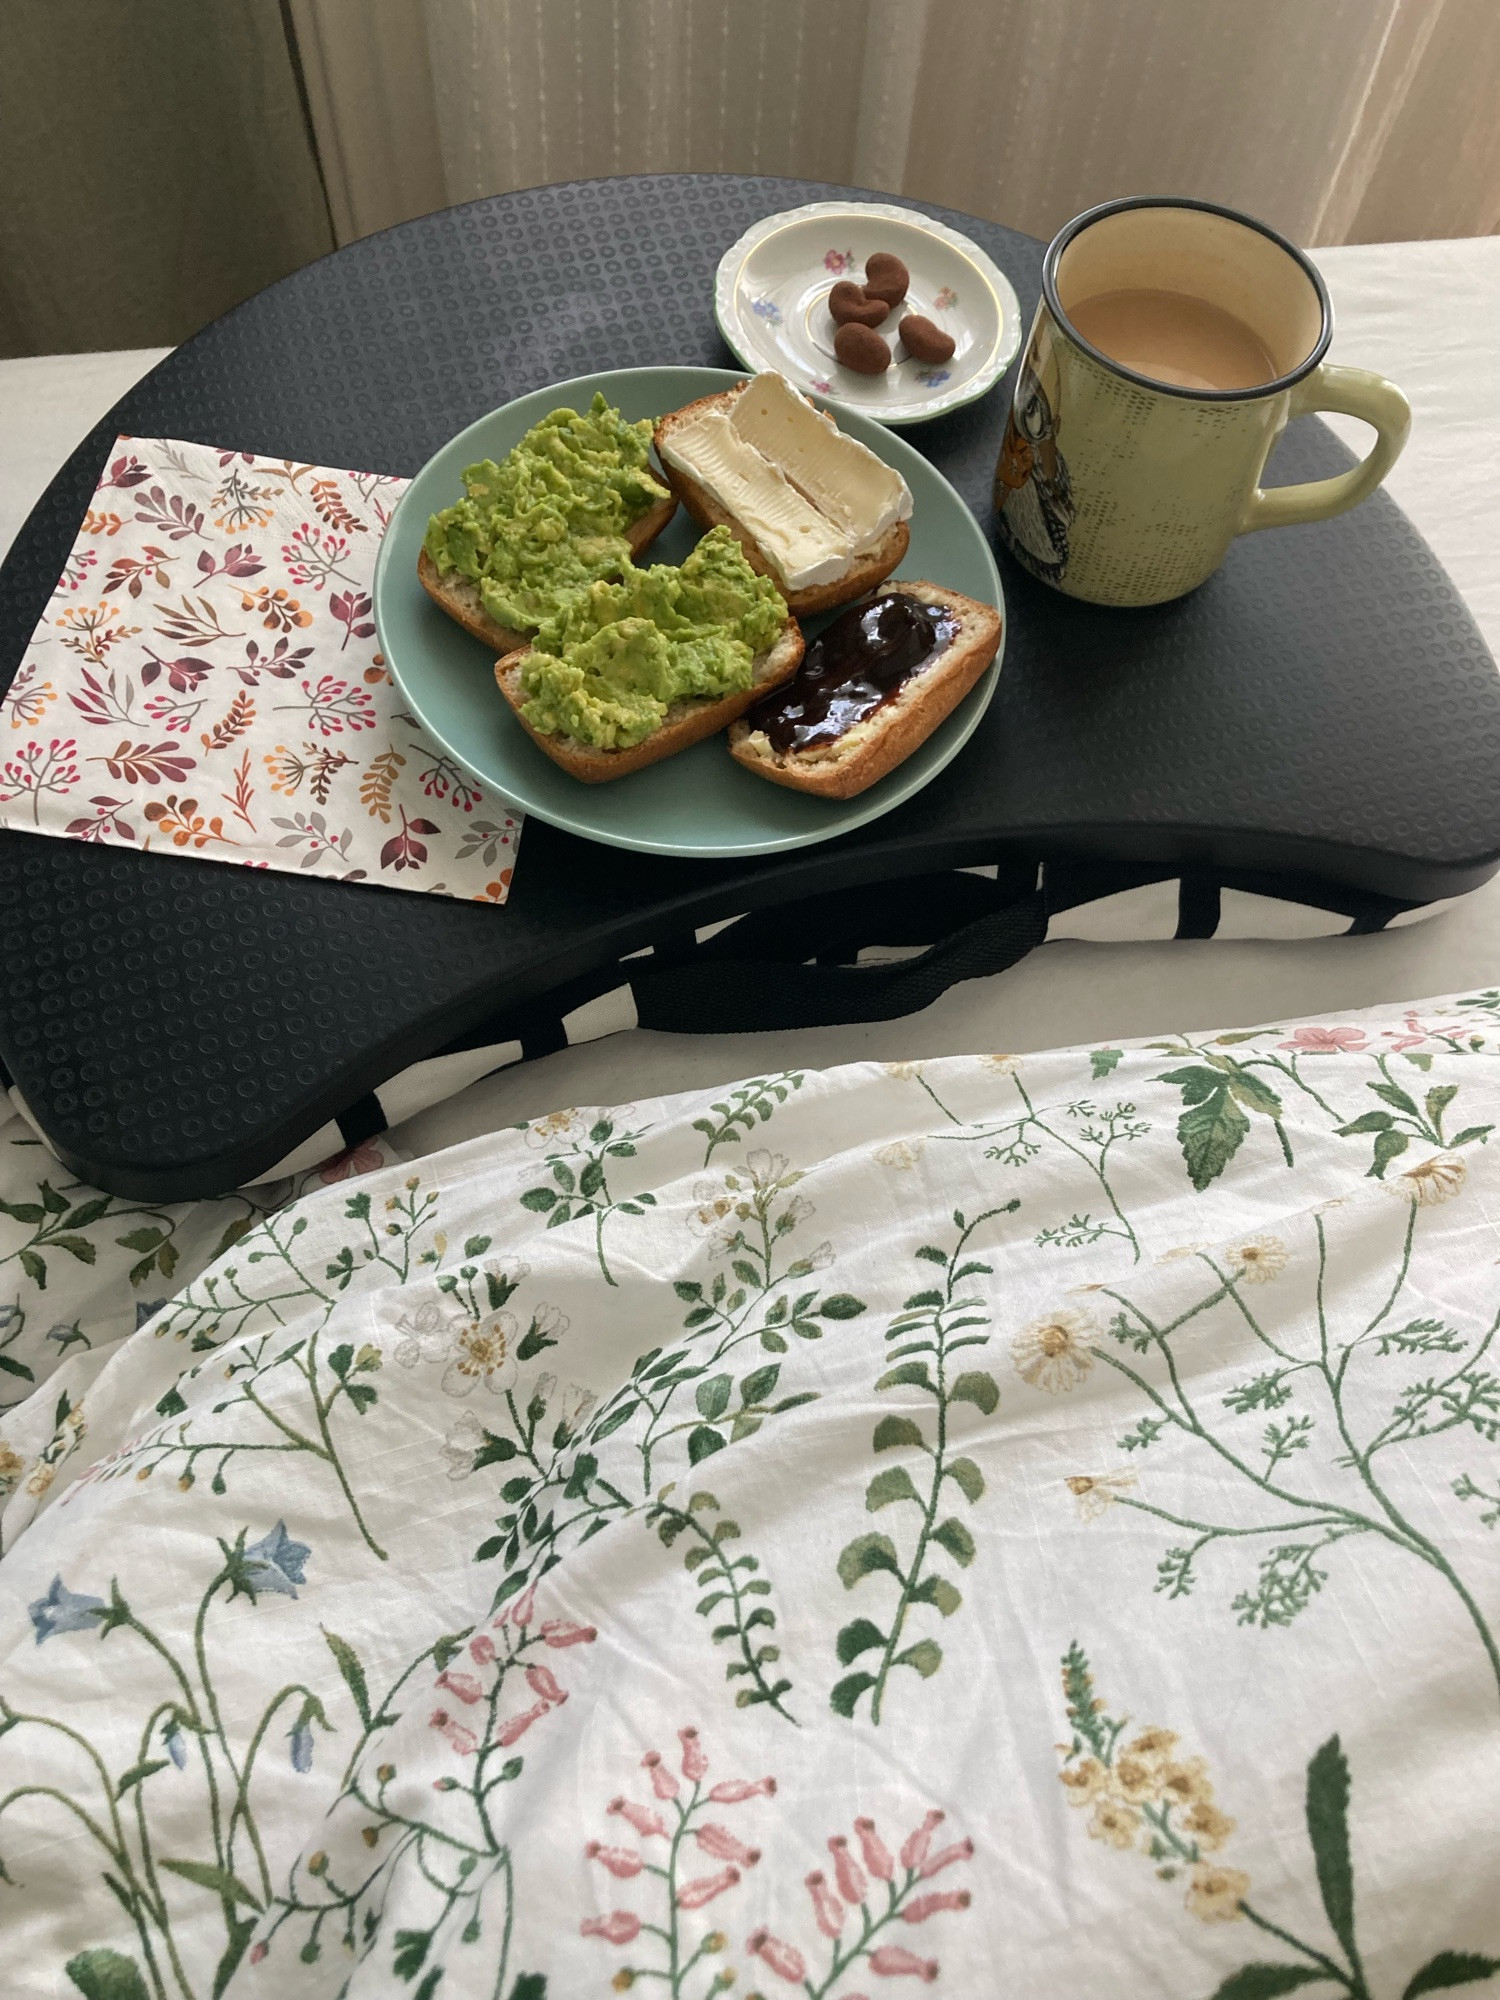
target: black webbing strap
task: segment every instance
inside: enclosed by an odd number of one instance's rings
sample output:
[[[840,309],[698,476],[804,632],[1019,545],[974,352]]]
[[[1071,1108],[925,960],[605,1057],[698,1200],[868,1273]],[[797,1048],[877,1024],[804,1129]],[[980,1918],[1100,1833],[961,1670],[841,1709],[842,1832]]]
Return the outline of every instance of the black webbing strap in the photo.
[[[1005,971],[1046,938],[1046,913],[1042,895],[1034,891],[943,936],[920,955],[889,964],[863,966],[792,963],[776,957],[732,957],[736,927],[724,934],[722,954],[677,967],[633,972],[630,980],[640,1026],[680,1033],[750,1032],[891,1019],[923,1009],[957,982]]]
[[[1047,862],[1040,891],[1035,861],[1004,861],[987,870],[955,869],[854,887],[749,913],[702,940],[690,929],[656,940],[650,956],[610,961],[526,1004],[488,1016],[439,1054],[520,1040],[525,1060],[562,1048],[572,1039],[564,1018],[595,999],[629,987],[639,1026],[681,1033],[751,1032],[893,1019],[926,1008],[954,983],[1006,971],[1046,938],[1047,918],[1173,876],[1173,869],[1071,857]],[[1224,887],[1351,916],[1353,932],[1380,928],[1408,904],[1290,876],[1222,871],[1189,871],[1182,876],[1178,937],[1208,937],[1216,930]],[[895,963],[858,965],[858,953],[872,945],[927,949]],[[611,1030],[592,1023],[584,1040]],[[626,1007],[617,1026],[630,1025]]]

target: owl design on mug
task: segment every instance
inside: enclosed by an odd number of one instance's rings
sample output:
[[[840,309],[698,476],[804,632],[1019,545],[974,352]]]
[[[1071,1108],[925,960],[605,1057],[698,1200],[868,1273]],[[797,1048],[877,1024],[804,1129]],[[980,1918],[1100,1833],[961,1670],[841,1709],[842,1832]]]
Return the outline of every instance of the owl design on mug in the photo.
[[[1067,463],[1057,444],[1056,412],[1037,373],[1028,365],[1024,368],[1014,398],[997,469],[995,496],[1002,539],[1019,562],[1040,579],[1056,584],[1066,570],[1069,552],[1069,536],[1075,512]]]

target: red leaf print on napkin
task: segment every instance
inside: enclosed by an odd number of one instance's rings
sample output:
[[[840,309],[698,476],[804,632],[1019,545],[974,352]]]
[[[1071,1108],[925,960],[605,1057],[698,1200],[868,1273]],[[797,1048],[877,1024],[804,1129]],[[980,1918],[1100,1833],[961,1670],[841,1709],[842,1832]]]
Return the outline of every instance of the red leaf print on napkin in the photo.
[[[124,683],[124,697],[120,696],[115,673],[109,673],[107,686],[84,667],[80,672],[85,686],[82,691],[70,690],[68,699],[88,723],[103,726],[131,721],[128,711],[134,699],[134,689],[127,676]]]
[[[107,476],[100,481],[99,491],[111,488],[128,488],[144,482],[150,475],[146,466],[137,458],[132,455],[122,455],[111,463]]]
[[[132,826],[121,816],[126,803],[104,795],[93,795],[89,802],[96,810],[93,816],[85,816],[69,821],[65,830],[68,836],[102,845],[106,831],[124,840],[135,841],[136,833]]]
[[[111,776],[127,784],[180,783],[197,761],[175,744],[132,744],[128,739],[121,742],[112,755],[91,758],[87,761],[104,762]]]
[[[141,669],[141,679],[144,686],[153,683],[165,670],[170,685],[177,693],[190,693],[213,671],[210,662],[190,656],[185,656],[169,661],[162,660],[147,648],[149,656],[148,664]]]
[[[372,608],[371,596],[352,591],[333,594],[330,599],[330,609],[334,617],[347,628],[340,652],[344,650],[351,637],[364,638],[374,635],[376,628],[373,622],[355,622],[367,621]]]
[[[246,686],[256,687],[262,672],[280,680],[295,678],[297,670],[311,656],[312,646],[290,649],[290,640],[284,637],[278,640],[271,651],[262,655],[259,644],[253,639],[246,644],[246,663],[230,668]]]
[[[401,830],[383,845],[380,856],[381,868],[391,867],[398,871],[421,866],[428,859],[428,849],[415,835],[433,835],[440,830],[437,824],[420,817],[408,820],[404,808],[398,807],[402,822]]]
[[[175,494],[169,499],[163,487],[154,485],[147,493],[136,495],[136,520],[164,531],[171,540],[181,540],[193,535],[202,536],[205,518],[203,512]],[[123,480],[115,483],[130,484],[134,481]]]
[[[200,552],[197,565],[205,579],[218,575],[240,578],[253,576],[262,572],[265,566],[249,543],[230,545],[221,564],[208,549]]]

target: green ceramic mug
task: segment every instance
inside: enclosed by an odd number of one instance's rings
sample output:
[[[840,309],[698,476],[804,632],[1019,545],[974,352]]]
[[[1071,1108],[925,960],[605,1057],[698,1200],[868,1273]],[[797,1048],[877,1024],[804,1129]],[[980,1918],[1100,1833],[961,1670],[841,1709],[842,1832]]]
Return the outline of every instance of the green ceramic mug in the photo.
[[[1375,490],[1403,449],[1411,412],[1401,391],[1377,374],[1324,361],[1332,333],[1332,310],[1322,278],[1304,253],[1261,222],[1206,202],[1148,196],[1104,203],[1066,224],[1045,253],[1042,295],[1020,370],[994,485],[1001,540],[1024,568],[1065,593],[1100,604],[1135,607],[1170,600],[1194,588],[1217,569],[1236,536],[1262,528],[1323,520],[1353,507]],[[1315,411],[1348,413],[1375,427],[1375,444],[1360,465],[1334,478],[1265,490],[1258,484],[1271,448],[1290,418]]]

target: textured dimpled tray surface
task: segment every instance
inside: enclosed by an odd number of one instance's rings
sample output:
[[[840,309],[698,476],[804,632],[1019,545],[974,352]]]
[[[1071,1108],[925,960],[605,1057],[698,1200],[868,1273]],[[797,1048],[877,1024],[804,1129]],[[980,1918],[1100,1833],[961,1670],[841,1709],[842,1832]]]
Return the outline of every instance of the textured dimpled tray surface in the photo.
[[[252,1176],[379,1082],[506,1006],[523,1004],[654,937],[804,894],[1009,856],[1078,852],[1147,863],[1285,869],[1420,902],[1476,886],[1500,861],[1500,679],[1451,583],[1394,504],[1382,495],[1343,520],[1243,539],[1210,584],[1178,604],[1121,614],[1072,603],[1004,566],[1009,618],[1006,671],[982,726],[943,779],[873,826],[817,848],[751,863],[685,862],[598,848],[536,822],[526,828],[510,902],[499,909],[0,832],[0,1056],[66,1161],[98,1186],[165,1199],[213,1192]],[[171,355],[85,440],[39,504],[0,574],[0,687],[6,685],[56,579],[113,437],[122,430],[410,474],[463,425],[507,398],[593,370],[669,362],[726,365],[711,301],[721,251],[760,215],[858,191],[764,178],[662,176],[530,190],[439,214],[358,243],[254,298]],[[983,400],[912,435],[990,528],[991,480],[1011,384],[1009,374]],[[1039,289],[1041,245],[1000,226],[933,209],[984,247],[1015,285],[1028,320]],[[1277,453],[1274,478],[1318,477],[1350,462],[1324,426],[1298,424]]]

